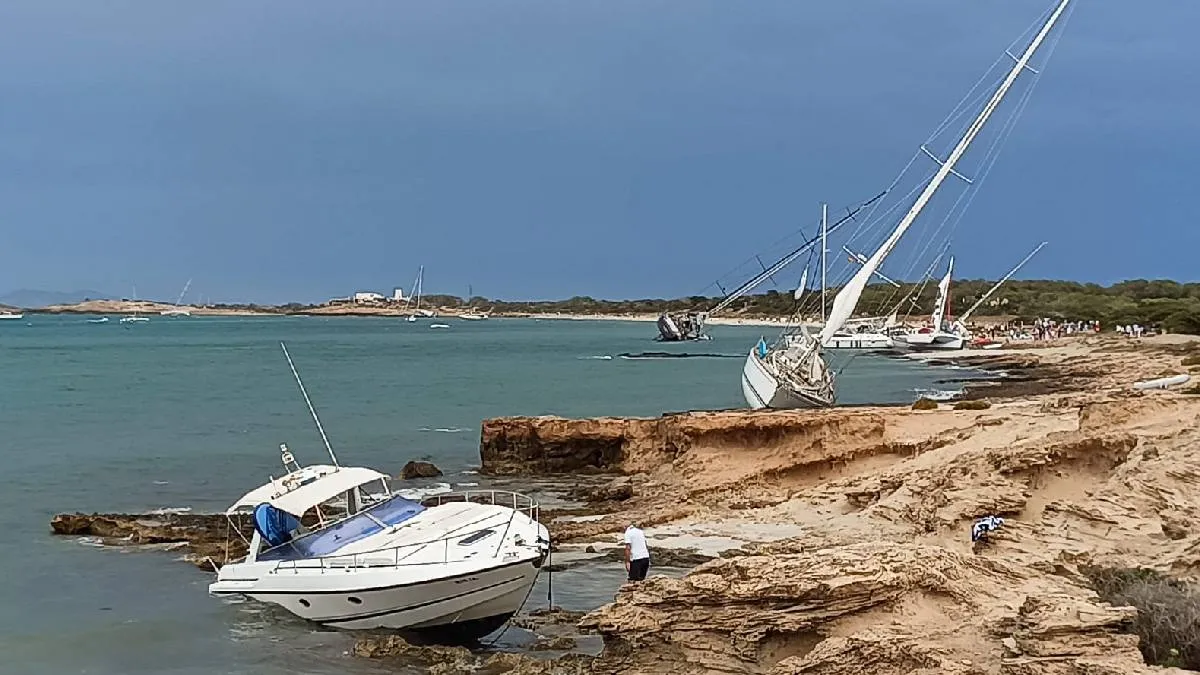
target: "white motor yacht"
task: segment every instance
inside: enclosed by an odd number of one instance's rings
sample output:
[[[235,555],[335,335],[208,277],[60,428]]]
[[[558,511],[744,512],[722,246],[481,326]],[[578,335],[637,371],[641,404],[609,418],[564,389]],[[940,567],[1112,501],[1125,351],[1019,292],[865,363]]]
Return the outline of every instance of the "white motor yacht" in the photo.
[[[285,447],[281,446],[287,474],[247,493],[226,511],[231,520],[245,514],[254,520],[247,558],[222,566],[208,591],[215,595],[239,595],[275,604],[307,620],[341,629],[401,629],[436,633],[440,628],[460,639],[479,638],[499,628],[522,607],[549,549],[549,532],[537,520],[538,505],[529,497],[510,492],[484,491],[445,493],[417,502],[389,492],[386,475],[368,468],[322,465],[299,467]]]
[[[232,531],[245,538],[238,519],[249,516],[253,525],[245,558],[222,565],[208,591],[214,595],[235,595],[275,604],[302,618],[335,628],[408,630],[451,641],[471,641],[495,631],[521,609],[549,552],[549,531],[538,522],[538,506],[531,498],[516,493],[485,490],[439,494],[420,502],[390,492],[387,475],[368,468],[340,466],[285,347],[290,366],[329,453],[332,464],[301,467],[284,444],[280,446],[286,474],[246,493],[226,510]]]

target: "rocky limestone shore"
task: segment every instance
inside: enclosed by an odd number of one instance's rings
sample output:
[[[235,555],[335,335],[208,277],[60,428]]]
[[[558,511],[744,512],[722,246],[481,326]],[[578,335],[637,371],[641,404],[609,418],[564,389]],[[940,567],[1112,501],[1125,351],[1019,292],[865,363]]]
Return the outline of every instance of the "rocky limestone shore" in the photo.
[[[592,474],[572,496],[586,504],[544,510],[556,547],[554,564],[567,568],[581,560],[609,561],[619,552],[620,533],[630,521],[647,529],[654,567],[645,583],[623,585],[611,602],[581,616],[552,611],[528,624],[538,634],[533,645],[552,657],[569,647],[564,622],[603,637],[603,651],[554,658],[416,646],[393,636],[361,638],[354,654],[429,663],[429,672],[1115,675],[1183,671],[1146,666],[1129,629],[1138,611],[1103,603],[1088,581],[1089,567],[1149,568],[1182,579],[1200,574],[1200,397],[1180,391],[1133,391],[1131,381],[1188,371],[1200,344],[1087,341],[1020,354],[1025,373],[1054,372],[1057,382],[1048,393],[991,396],[987,409],[842,408],[822,411],[683,413],[652,419],[504,418],[485,422],[481,439],[483,472],[505,476]],[[224,533],[206,515],[63,515],[55,519],[54,531],[133,543],[179,542],[196,560],[223,555]],[[989,513],[1006,517],[989,546],[976,549],[968,538],[972,519]],[[680,579],[658,574],[676,555],[678,565],[699,565]]]
[[[656,546],[698,548],[715,557],[679,579],[656,576],[621,588],[614,601],[584,616],[579,626],[604,636],[604,650],[588,667],[592,672],[781,674],[942,673],[1017,675],[1170,672],[1145,665],[1130,627],[1137,610],[1102,603],[1084,574],[1087,567],[1148,568],[1190,579],[1200,570],[1200,514],[1199,397],[1177,391],[1133,392],[1131,381],[1188,371],[1180,359],[1200,352],[1200,345],[1079,343],[1020,357],[1056,371],[1065,384],[1054,393],[1019,398],[997,397],[980,410],[871,408],[765,413],[692,413],[649,419],[506,418],[486,421],[480,443],[484,469],[496,475],[608,471],[622,476],[580,495],[592,501],[592,515],[552,514],[551,529],[561,550],[599,550],[616,542],[627,522],[638,522]],[[1008,520],[988,547],[975,551],[968,536],[972,519],[993,513]]]

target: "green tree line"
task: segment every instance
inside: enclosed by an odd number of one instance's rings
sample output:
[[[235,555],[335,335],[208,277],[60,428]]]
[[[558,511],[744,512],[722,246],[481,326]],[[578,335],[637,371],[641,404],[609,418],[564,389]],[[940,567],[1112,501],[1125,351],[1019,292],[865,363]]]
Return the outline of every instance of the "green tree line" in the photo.
[[[1157,325],[1170,332],[1200,334],[1200,283],[1140,279],[1121,282],[1107,287],[1088,283],[1044,280],[1010,281],[976,310],[974,317],[1004,317],[1028,322],[1040,317],[1069,321],[1097,320],[1110,327],[1121,324]],[[665,311],[707,310],[717,304],[722,298],[699,296],[671,299],[602,300],[584,296],[548,301],[508,301],[478,297],[466,299],[451,295],[430,295],[422,298],[422,306],[456,308],[470,306],[503,314],[536,313],[601,314],[653,314]],[[936,298],[936,283],[922,284],[918,293],[916,284],[901,284],[900,289],[884,283],[869,284],[858,305],[861,315],[881,315],[896,309],[901,300],[911,295],[911,299],[898,308],[901,315],[929,315]],[[745,296],[724,311],[724,315],[751,318],[778,317],[792,314],[797,309],[791,292],[770,291]],[[955,280],[951,287],[950,315],[958,316],[974,304],[995,282],[986,280]],[[255,305],[221,305],[225,307],[286,314],[302,313],[317,306],[293,303],[274,307]],[[814,313],[820,313],[811,290],[804,303]],[[826,292],[830,303],[838,289],[833,287]]]

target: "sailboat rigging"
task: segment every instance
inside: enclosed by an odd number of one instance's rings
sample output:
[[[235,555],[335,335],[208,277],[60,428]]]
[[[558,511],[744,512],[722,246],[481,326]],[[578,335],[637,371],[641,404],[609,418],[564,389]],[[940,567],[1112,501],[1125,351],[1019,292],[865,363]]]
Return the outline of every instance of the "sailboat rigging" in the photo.
[[[1046,39],[1072,0],[1061,0],[1021,55],[1013,58],[1014,64],[975,119],[968,127],[944,161],[937,160],[938,168],[897,226],[836,295],[820,333],[815,338],[805,330],[792,334],[786,333],[771,347],[762,339],[751,349],[745,361],[741,382],[744,397],[751,408],[829,407],[835,402],[835,376],[823,358],[822,347],[851,317],[867,284],[950,174],[957,175],[956,166],[1005,97],[1018,77],[1025,71],[1036,72],[1028,63]]]
[[[679,312],[664,312],[658,317],[657,326],[660,334],[657,340],[671,342],[710,339],[705,330],[708,319],[730,307],[733,303],[776,274],[810,250],[824,235],[807,240],[768,266],[764,266],[764,270],[725,295],[721,301],[706,311],[694,310]],[[822,232],[826,234],[836,231],[845,224],[851,222],[859,212],[873,204],[888,193],[883,191],[849,211],[846,215],[831,226],[822,226]]]

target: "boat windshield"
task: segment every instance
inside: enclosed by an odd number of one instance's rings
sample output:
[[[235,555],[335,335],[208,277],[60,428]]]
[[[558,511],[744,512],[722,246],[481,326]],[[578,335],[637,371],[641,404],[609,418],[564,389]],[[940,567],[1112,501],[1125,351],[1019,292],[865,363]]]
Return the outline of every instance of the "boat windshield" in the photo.
[[[425,509],[423,505],[396,495],[357,514],[327,527],[298,537],[284,544],[264,551],[256,559],[260,561],[291,560],[319,557],[329,555],[353,542],[380,532],[386,528],[408,520]]]

